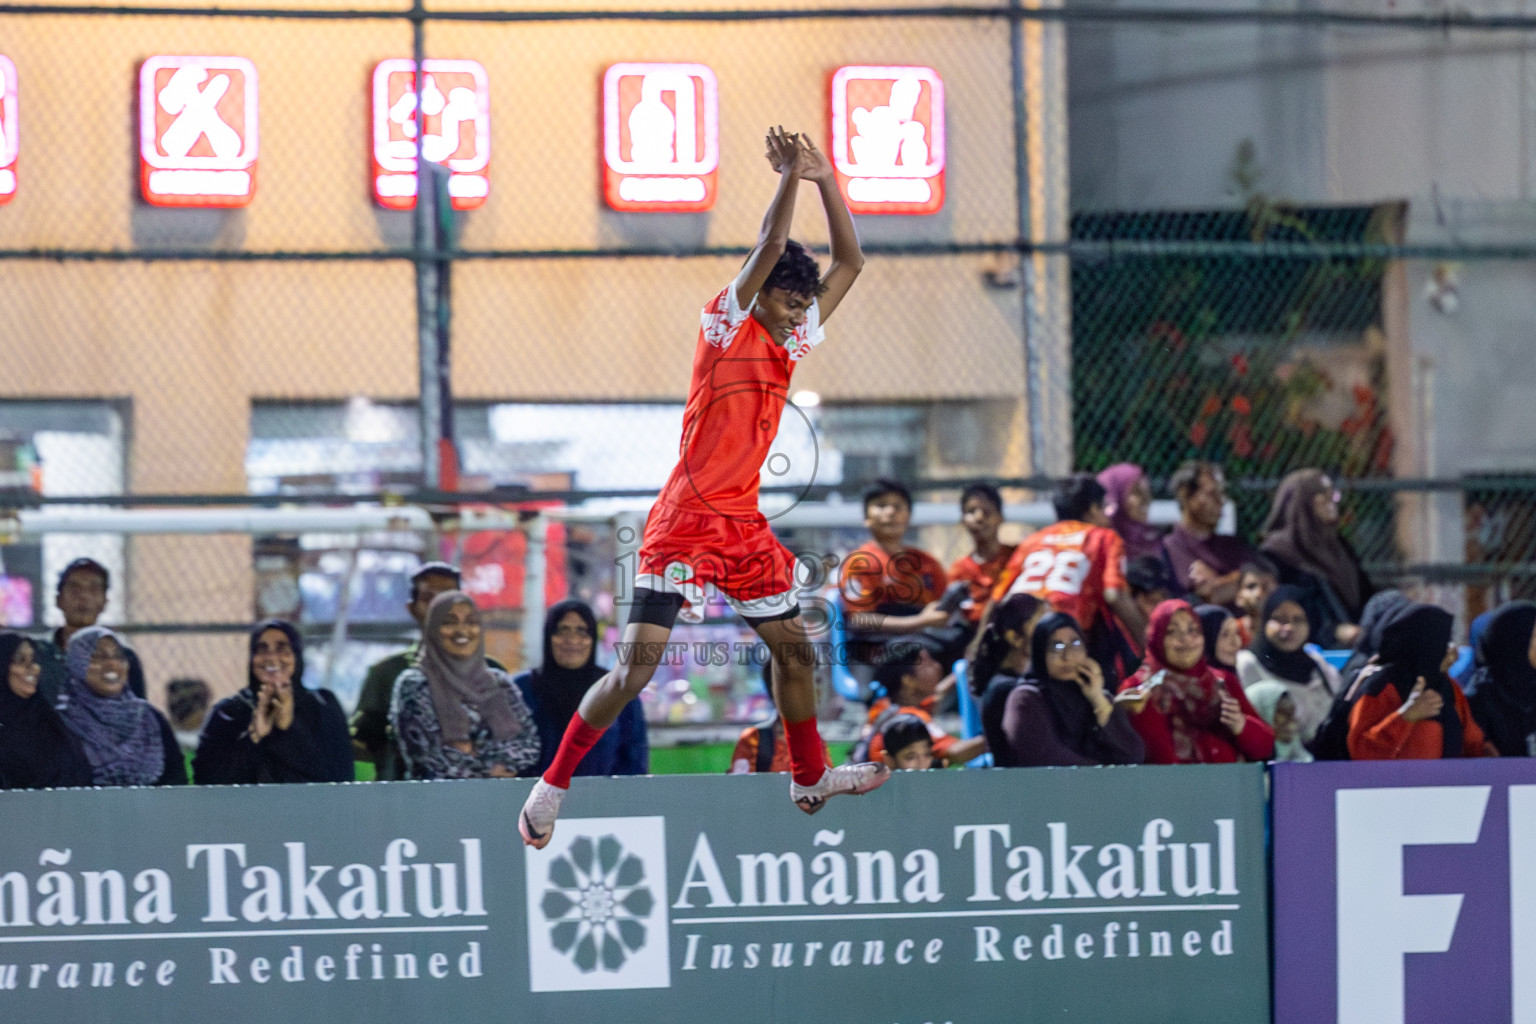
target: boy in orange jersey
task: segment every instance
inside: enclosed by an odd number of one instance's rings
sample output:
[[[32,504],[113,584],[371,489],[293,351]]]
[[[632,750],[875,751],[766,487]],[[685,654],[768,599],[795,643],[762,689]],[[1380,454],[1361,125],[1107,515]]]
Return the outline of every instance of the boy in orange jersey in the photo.
[[[991,594],[1001,573],[1018,546],[1000,543],[999,534],[1003,519],[1003,503],[999,491],[989,484],[977,483],[966,488],[961,496],[962,525],[972,538],[975,550],[953,562],[949,568],[949,577],[952,582],[965,582],[968,588],[967,602],[960,607],[968,629],[967,641],[976,632]]]
[[[702,609],[705,585],[713,584],[767,645],[772,655],[773,700],[782,717],[792,765],[791,799],[805,813],[816,813],[832,795],[867,793],[885,782],[890,772],[883,764],[856,764],[828,768],[815,719],[814,661],[796,597],[793,555],[774,537],[758,506],[759,474],[776,435],[795,366],[825,338],[822,329],[862,269],[863,253],[830,164],[807,138],[777,129],[768,131],[766,156],[780,179],[757,244],[735,279],[705,306],[696,343],[679,460],[650,513],[641,542],[634,606],[617,667],[594,683],[574,715],[551,764],[526,801],[518,822],[524,843],[537,849],[548,845],[575,766],[652,677],[684,604]],[[828,219],[833,261],[823,277],[805,249],[787,238],[800,182],[815,183]]]
[[[994,589],[994,602],[1014,593],[1028,593],[1048,603],[1056,611],[1073,615],[1087,638],[1090,655],[1102,666],[1106,678],[1120,679],[1134,669],[1135,652],[1128,643],[1126,633],[1139,644],[1147,622],[1129,592],[1125,576],[1126,561],[1122,539],[1112,529],[1103,507],[1106,492],[1091,473],[1078,473],[1059,484],[1052,498],[1059,521],[1026,538],[1011,556]]]
[[[872,538],[844,558],[839,577],[840,600],[847,615],[848,638],[847,655],[851,672],[864,683],[883,660],[885,648],[898,637],[945,627],[954,609],[939,604],[945,593],[947,575],[942,564],[928,552],[905,543],[912,512],[912,497],[903,483],[883,477],[870,484],[863,493],[865,524]]]

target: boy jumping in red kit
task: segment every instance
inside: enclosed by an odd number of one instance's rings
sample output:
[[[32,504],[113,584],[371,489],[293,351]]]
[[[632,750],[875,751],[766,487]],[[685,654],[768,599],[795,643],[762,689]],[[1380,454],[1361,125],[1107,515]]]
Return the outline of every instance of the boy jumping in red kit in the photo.
[[[791,799],[803,812],[815,813],[831,795],[867,793],[888,780],[889,768],[875,762],[828,768],[815,719],[814,663],[795,593],[794,556],[774,536],[758,508],[759,473],[776,435],[795,365],[825,338],[821,325],[833,314],[862,268],[863,254],[829,162],[808,139],[776,128],[767,134],[767,158],[780,179],[756,246],[736,278],[704,307],[694,358],[678,462],[649,514],[641,544],[634,606],[623,638],[627,657],[589,688],[552,762],[527,799],[518,822],[525,845],[547,846],[577,763],[652,678],[683,605],[702,611],[705,584],[713,584],[767,645],[772,655],[773,699],[784,721],[792,765]],[[828,219],[833,259],[824,278],[805,249],[788,238],[800,181],[816,184]]]

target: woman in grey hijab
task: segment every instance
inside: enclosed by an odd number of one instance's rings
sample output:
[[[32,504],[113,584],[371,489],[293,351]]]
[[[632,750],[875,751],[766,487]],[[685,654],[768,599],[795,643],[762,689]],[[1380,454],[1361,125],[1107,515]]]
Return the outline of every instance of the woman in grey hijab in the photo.
[[[423,641],[418,663],[400,674],[395,684],[390,718],[411,779],[452,779],[514,776],[537,761],[540,750],[539,737],[526,704],[506,673],[486,663],[481,615],[468,595],[456,590],[438,595],[430,605],[423,629]]]
[[[95,786],[138,786],[187,784],[185,763],[170,725],[159,711],[129,690],[128,647],[116,633],[97,625],[76,631],[65,647],[65,663],[69,675],[62,694],[60,713],[67,728],[77,737],[91,766]]]

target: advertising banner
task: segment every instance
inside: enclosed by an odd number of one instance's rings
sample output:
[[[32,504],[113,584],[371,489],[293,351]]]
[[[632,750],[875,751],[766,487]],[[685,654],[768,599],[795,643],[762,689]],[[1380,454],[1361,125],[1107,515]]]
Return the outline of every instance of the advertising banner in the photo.
[[[712,69],[704,64],[623,63],[608,66],[602,79],[602,114],[603,194],[610,209],[627,212],[699,212],[713,208],[720,155],[718,82]]]
[[[831,154],[837,178],[851,212],[862,214],[934,214],[943,207],[946,158],[943,80],[933,68],[925,67],[845,66],[837,69],[831,76],[830,117]]]
[[[473,60],[427,59],[422,99],[424,138],[421,155],[429,162],[443,164],[449,169],[448,192],[453,210],[473,210],[483,206],[490,192],[490,103],[489,76],[484,66]],[[372,79],[372,173],[374,199],[386,209],[413,210],[418,189],[416,170],[417,101],[414,60],[406,58],[382,60],[375,68]]]
[[[1449,1021],[1514,1024],[1536,1021],[1536,763],[1526,759],[1276,764],[1273,785],[1276,1024],[1426,1024]]]
[[[968,1022],[1267,1022],[1268,940],[1260,766],[911,773],[866,798],[838,800],[810,819],[790,805],[784,776],[577,780],[549,848],[526,854],[514,826],[527,781],[0,794],[0,1018],[15,1021],[70,1020],[267,1022],[283,1019],[386,1022],[485,1020]]]
[[[235,207],[248,205],[254,197],[259,146],[257,71],[252,61],[244,57],[153,56],[141,64],[139,99],[141,185],[144,201],[156,206]]]

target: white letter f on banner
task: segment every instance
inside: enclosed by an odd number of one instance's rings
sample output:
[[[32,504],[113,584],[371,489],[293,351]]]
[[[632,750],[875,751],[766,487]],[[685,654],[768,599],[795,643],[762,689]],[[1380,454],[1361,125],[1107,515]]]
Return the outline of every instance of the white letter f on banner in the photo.
[[[1449,948],[1463,899],[1461,894],[1403,895],[1403,847],[1476,842],[1492,787],[1483,786],[1339,790],[1336,794],[1336,831],[1338,1024],[1402,1024],[1405,1018],[1404,953],[1443,953]]]

